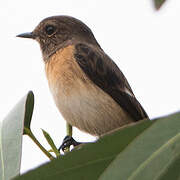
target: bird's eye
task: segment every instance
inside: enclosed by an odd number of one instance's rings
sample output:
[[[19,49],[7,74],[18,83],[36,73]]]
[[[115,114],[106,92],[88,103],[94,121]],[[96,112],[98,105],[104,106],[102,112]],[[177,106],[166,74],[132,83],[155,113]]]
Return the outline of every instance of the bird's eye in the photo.
[[[48,36],[50,36],[54,34],[56,29],[53,25],[47,25],[45,28],[45,32],[46,32]]]

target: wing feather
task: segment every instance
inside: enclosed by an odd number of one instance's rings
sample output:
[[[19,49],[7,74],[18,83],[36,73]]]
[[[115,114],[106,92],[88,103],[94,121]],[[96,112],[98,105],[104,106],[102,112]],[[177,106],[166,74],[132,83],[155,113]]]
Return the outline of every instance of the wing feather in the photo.
[[[111,96],[121,107],[122,108],[136,121],[143,119],[148,117],[145,111],[135,97],[129,84],[125,77],[116,64],[100,49],[97,50],[85,44],[80,43],[75,46],[75,52],[74,56],[76,60],[80,67],[83,71],[93,83],[94,83],[105,92]]]

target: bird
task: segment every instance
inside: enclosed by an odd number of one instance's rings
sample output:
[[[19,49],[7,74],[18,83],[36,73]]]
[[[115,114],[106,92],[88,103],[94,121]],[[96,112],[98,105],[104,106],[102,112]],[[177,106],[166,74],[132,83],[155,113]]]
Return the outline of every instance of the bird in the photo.
[[[32,32],[24,33],[17,35],[17,37],[34,39],[39,43],[45,67],[45,71],[51,93],[58,109],[67,123],[85,132],[94,136],[99,137],[118,128],[139,120],[148,119],[148,115],[136,98],[126,78],[122,72],[112,59],[106,54],[97,41],[90,28],[81,21],[73,17],[64,15],[52,16],[42,20]]]

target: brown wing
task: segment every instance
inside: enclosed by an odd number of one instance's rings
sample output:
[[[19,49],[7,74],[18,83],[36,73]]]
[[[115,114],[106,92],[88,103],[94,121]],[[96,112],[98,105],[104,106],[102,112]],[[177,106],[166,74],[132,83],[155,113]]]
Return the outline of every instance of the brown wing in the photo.
[[[125,77],[118,67],[117,66],[102,50],[94,50],[89,46],[85,44],[77,44],[75,47],[75,52],[74,56],[77,62],[83,71],[88,77],[92,82],[93,82],[100,88],[112,97],[125,111],[129,113],[132,118],[136,121],[143,119],[148,117],[146,113],[140,104],[135,97]]]

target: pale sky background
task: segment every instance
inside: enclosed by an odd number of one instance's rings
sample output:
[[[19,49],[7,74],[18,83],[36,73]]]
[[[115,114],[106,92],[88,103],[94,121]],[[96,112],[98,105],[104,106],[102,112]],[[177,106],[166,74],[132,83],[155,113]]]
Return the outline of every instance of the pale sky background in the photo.
[[[1,52],[0,69],[0,73],[1,91],[0,96],[1,102],[0,115],[0,119],[4,118],[15,104],[30,90],[33,90],[35,97],[35,108],[31,127],[33,132],[43,145],[49,149],[40,129],[42,128],[49,132],[58,147],[66,134],[65,122],[55,106],[49,90],[44,71],[44,67],[39,46],[37,42],[27,39],[16,38],[16,34],[32,31],[41,20],[49,16],[56,15],[68,15],[73,16],[81,20],[91,28],[96,38],[106,53],[116,62],[127,78],[136,96],[151,118],[163,116],[180,110],[180,10],[180,0],[169,0],[159,12],[154,11],[151,0],[138,1],[130,0],[123,1],[89,0],[56,0],[52,1],[34,0],[27,1],[21,0],[16,1],[8,0],[2,0],[0,4],[0,19],[1,23],[0,30],[0,48]],[[22,161],[21,172],[24,172],[41,164],[48,161],[45,156],[28,137],[24,137],[23,142]],[[75,129],[74,134],[75,139],[81,141],[89,141],[94,139],[94,138]]]

